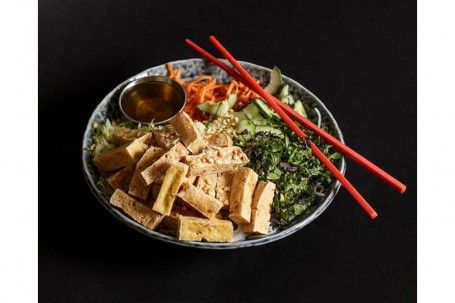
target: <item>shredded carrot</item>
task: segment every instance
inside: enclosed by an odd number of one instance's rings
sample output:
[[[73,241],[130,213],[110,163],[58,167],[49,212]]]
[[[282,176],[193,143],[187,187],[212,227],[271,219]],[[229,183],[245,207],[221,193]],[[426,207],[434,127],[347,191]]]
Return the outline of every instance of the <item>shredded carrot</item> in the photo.
[[[234,80],[228,83],[218,83],[216,79],[206,75],[203,75],[191,81],[185,81],[181,79],[181,70],[173,68],[172,64],[168,63],[167,62],[166,67],[169,77],[182,85],[185,90],[187,101],[184,111],[189,114],[193,120],[201,121],[209,119],[209,115],[198,110],[196,106],[207,101],[217,102],[217,103],[229,97],[230,94],[237,94],[237,100],[234,109],[236,111],[248,105],[250,100],[259,97],[256,93],[243,84]]]

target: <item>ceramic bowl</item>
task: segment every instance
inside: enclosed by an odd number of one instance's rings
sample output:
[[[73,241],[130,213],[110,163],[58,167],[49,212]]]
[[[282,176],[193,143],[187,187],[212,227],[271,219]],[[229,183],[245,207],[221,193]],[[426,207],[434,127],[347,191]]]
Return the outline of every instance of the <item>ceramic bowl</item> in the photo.
[[[332,183],[325,196],[321,198],[319,202],[312,206],[306,214],[297,218],[289,225],[281,230],[272,232],[264,236],[251,235],[243,239],[236,239],[231,243],[218,243],[181,241],[174,237],[151,230],[137,223],[120,210],[111,205],[107,196],[96,185],[99,175],[90,155],[86,148],[92,145],[92,137],[94,132],[93,123],[104,123],[107,117],[111,120],[121,117],[121,113],[118,104],[120,94],[124,87],[138,78],[151,75],[168,75],[164,64],[148,69],[126,80],[110,92],[98,105],[92,114],[87,124],[83,140],[82,153],[83,171],[88,184],[96,198],[114,216],[125,224],[150,237],[174,244],[198,248],[213,249],[231,249],[256,246],[273,242],[288,236],[301,229],[315,219],[328,207],[340,188],[340,184],[337,180]],[[301,100],[312,108],[317,108],[321,115],[323,123],[327,124],[335,137],[344,143],[342,134],[334,118],[322,102],[313,94],[303,86],[288,77],[283,76],[283,81],[290,85],[290,91],[296,98]],[[215,78],[221,82],[227,82],[232,79],[223,71],[208,61],[201,59],[187,59],[171,62],[174,68],[181,68],[181,79],[193,79],[200,75],[208,75]],[[262,85],[268,83],[271,70],[267,68],[247,62],[240,61],[243,67],[256,79],[260,80]],[[344,175],[346,167],[344,156],[338,164],[338,168]]]

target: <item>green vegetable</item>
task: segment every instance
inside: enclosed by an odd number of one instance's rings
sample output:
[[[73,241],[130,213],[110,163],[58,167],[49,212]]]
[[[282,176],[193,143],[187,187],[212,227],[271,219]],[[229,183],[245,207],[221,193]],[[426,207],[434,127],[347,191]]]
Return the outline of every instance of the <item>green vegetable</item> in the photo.
[[[247,134],[238,136],[235,144],[241,146],[250,159],[248,166],[258,173],[260,180],[267,180],[275,183],[277,187],[274,198],[272,217],[272,226],[279,227],[287,225],[297,216],[305,214],[310,207],[318,202],[320,198],[314,189],[316,185],[327,190],[331,184],[335,180],[329,171],[314,156],[309,146],[297,138],[293,132],[283,122],[278,130],[282,130],[281,137],[269,132],[258,132],[253,135]],[[310,132],[306,131],[310,139],[317,144],[325,155],[336,165],[341,157],[332,147]]]
[[[293,108],[294,110],[301,115],[306,118],[308,118],[308,116],[303,105],[302,101],[298,100],[294,103]]]
[[[200,104],[196,106],[200,111],[213,115],[215,115],[216,114],[220,104],[221,103],[217,103],[209,101]]]
[[[276,94],[283,83],[282,79],[281,72],[278,67],[274,66],[274,67],[270,75],[270,81],[268,85],[264,88],[265,91],[271,94]]]
[[[237,94],[230,94],[229,97],[217,103],[216,102],[208,101],[200,104],[195,107],[201,111],[219,117],[221,117],[227,113],[229,109],[233,108],[237,100]]]
[[[287,84],[285,85],[281,88],[279,95],[278,94],[278,98],[281,100],[284,100],[282,99],[290,94],[289,91],[289,85]]]

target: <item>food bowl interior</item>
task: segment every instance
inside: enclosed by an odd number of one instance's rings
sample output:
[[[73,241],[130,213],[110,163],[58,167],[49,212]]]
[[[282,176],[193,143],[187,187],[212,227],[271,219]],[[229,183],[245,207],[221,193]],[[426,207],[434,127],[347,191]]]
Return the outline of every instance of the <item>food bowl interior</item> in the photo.
[[[117,218],[133,228],[147,235],[160,240],[180,245],[200,248],[215,249],[229,249],[261,245],[272,242],[285,237],[302,228],[316,218],[328,207],[340,188],[340,183],[334,180],[324,197],[321,197],[320,201],[308,209],[306,213],[296,218],[286,227],[263,236],[250,235],[246,237],[239,237],[234,232],[234,241],[230,243],[191,242],[181,241],[174,237],[150,230],[131,219],[121,211],[111,205],[108,198],[96,184],[99,177],[97,170],[92,162],[90,153],[85,149],[93,144],[92,139],[94,132],[93,123],[104,123],[106,119],[116,119],[122,116],[119,106],[119,96],[123,89],[131,82],[145,76],[154,75],[167,76],[167,71],[164,64],[146,70],[123,82],[107,95],[94,111],[89,121],[84,135],[82,160],[84,173],[91,190],[104,207]],[[309,91],[297,82],[283,75],[284,82],[289,84],[291,93],[311,108],[317,108],[321,115],[322,122],[326,124],[336,138],[343,142],[343,136],[334,118],[321,101]],[[174,68],[181,68],[181,79],[190,80],[202,75],[209,75],[221,82],[227,82],[232,79],[223,71],[213,64],[202,59],[188,59],[171,62]],[[260,80],[261,85],[268,84],[271,70],[267,68],[250,63],[240,61],[243,67],[256,79]],[[347,164],[343,156],[337,165],[343,175]],[[309,112],[310,117],[316,113]]]

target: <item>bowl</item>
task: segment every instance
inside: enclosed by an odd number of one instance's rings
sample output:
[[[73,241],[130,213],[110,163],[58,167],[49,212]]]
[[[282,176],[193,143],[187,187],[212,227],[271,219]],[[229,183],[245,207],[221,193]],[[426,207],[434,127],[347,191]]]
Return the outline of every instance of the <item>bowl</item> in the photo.
[[[90,153],[85,149],[92,145],[92,137],[94,133],[93,123],[103,123],[108,118],[112,120],[123,116],[119,107],[119,97],[124,88],[138,79],[149,76],[167,76],[167,70],[164,64],[148,69],[126,80],[111,91],[98,105],[88,121],[83,140],[82,153],[83,171],[87,182],[92,192],[99,201],[112,215],[132,228],[152,238],[178,245],[198,248],[224,250],[262,245],[273,242],[286,237],[301,229],[319,216],[330,204],[336,195],[341,185],[339,181],[333,181],[327,192],[305,215],[298,217],[286,227],[278,231],[274,231],[264,236],[251,235],[244,238],[237,239],[235,233],[233,243],[217,243],[181,241],[172,236],[153,231],[137,223],[121,211],[110,204],[109,199],[96,184],[99,177],[99,173],[94,165]],[[312,108],[317,108],[320,113],[322,122],[326,124],[337,139],[344,143],[342,134],[335,119],[322,102],[313,94],[299,83],[283,75],[284,82],[289,84],[291,93]],[[193,79],[200,75],[208,75],[215,78],[221,82],[227,82],[231,80],[230,76],[213,64],[203,59],[186,59],[170,62],[174,68],[181,68],[181,78],[185,80]],[[271,69],[243,61],[239,61],[244,68],[256,79],[260,81],[261,85],[268,83]],[[345,174],[346,162],[343,156],[337,166],[341,173]]]
[[[122,91],[119,98],[119,106],[122,113],[126,118],[133,122],[147,125],[152,122],[156,125],[161,125],[166,124],[177,114],[182,111],[186,103],[186,96],[185,91],[181,85],[169,77],[159,76],[143,76],[129,83]]]

